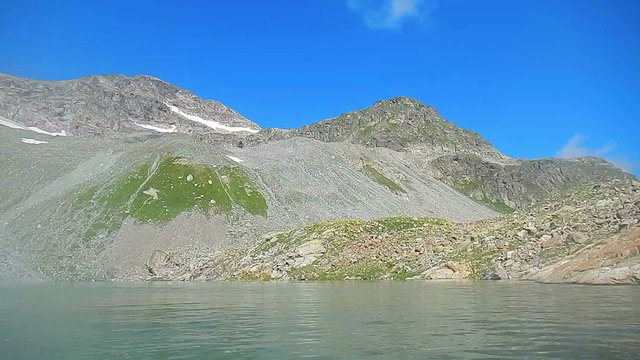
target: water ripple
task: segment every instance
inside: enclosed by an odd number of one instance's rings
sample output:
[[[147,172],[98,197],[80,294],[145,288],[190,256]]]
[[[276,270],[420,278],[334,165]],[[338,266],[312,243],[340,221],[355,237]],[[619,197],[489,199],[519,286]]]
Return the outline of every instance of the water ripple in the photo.
[[[148,359],[180,359],[203,358],[226,359],[272,359],[295,358],[330,359],[417,359],[432,358],[451,359],[540,358],[623,359],[640,358],[640,312],[638,307],[640,291],[637,287],[598,287],[563,285],[557,286],[515,282],[325,282],[321,283],[217,283],[195,284],[169,283],[158,284],[132,283],[52,284],[0,286],[0,353],[9,359],[63,358],[68,359],[111,359],[115,358]]]

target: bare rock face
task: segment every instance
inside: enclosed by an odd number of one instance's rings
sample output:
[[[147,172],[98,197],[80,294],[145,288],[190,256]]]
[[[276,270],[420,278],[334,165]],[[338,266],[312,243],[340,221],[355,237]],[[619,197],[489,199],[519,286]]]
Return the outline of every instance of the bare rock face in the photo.
[[[640,225],[633,225],[631,228],[598,244],[557,263],[540,270],[533,278],[542,282],[555,282],[601,284],[640,283]]]
[[[161,279],[168,279],[173,277],[176,269],[178,269],[180,264],[176,262],[170,255],[163,251],[155,250],[152,254],[147,264],[145,264],[148,270],[151,277]]]
[[[130,77],[119,75],[89,76],[73,80],[59,81],[37,81],[0,74],[0,116],[27,127],[35,127],[50,132],[60,132],[64,130],[67,135],[116,136],[132,132],[165,133],[175,132],[192,133],[230,132],[236,134],[247,134],[258,131],[259,127],[236,112],[219,102],[201,99],[192,93],[151,76],[139,75]],[[202,122],[194,121],[198,119],[215,122],[221,125],[217,128]]]
[[[444,155],[429,162],[436,178],[448,184],[476,200],[498,208],[521,209],[538,201],[552,193],[587,184],[595,184],[614,179],[624,179],[631,182],[635,176],[624,172],[610,163],[602,159],[593,157],[574,159],[538,159],[534,160],[520,159],[512,159],[508,162],[495,162],[471,153]]]

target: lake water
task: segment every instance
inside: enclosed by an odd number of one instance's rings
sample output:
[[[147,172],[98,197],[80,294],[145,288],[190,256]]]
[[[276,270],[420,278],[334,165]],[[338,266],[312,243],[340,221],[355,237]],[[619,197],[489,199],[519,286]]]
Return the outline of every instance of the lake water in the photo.
[[[287,283],[79,283],[9,284],[0,285],[0,359],[277,359],[300,358],[331,359],[516,359],[539,358],[594,359],[625,359],[640,358],[640,286],[605,287],[566,285],[545,285],[522,282],[353,282]]]

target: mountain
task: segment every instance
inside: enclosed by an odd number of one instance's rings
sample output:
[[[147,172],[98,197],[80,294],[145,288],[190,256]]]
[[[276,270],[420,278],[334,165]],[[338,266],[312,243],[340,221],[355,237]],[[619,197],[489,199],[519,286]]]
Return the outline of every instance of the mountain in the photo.
[[[416,148],[428,149],[429,156],[462,152],[470,152],[491,159],[505,159],[506,157],[499,152],[479,135],[471,131],[462,129],[450,122],[443,119],[433,107],[425,105],[416,100],[402,96],[376,102],[374,105],[365,109],[354,111],[336,117],[284,132],[274,132],[264,137],[268,140],[280,139],[294,137],[306,137],[325,142],[347,142],[368,147],[382,147],[400,151]]]
[[[326,142],[346,142],[371,148],[385,148],[414,155],[412,164],[424,172],[497,211],[509,211],[513,209],[521,209],[555,192],[592,182],[599,182],[618,177],[629,179],[633,178],[605,160],[597,158],[565,159],[512,159],[502,154],[478,134],[461,128],[442,118],[434,108],[407,97],[398,97],[376,102],[373,106],[291,130],[267,129],[245,139],[246,143],[252,144],[296,137],[306,137]]]
[[[561,192],[614,180],[629,184],[635,178],[602,159],[512,159],[502,154],[480,136],[443,119],[434,108],[404,96],[380,101],[369,107],[296,129],[263,129],[220,103],[205,99],[150,76],[90,76],[75,80],[46,82],[0,75],[0,165],[4,171],[0,180],[0,278],[100,279],[147,279],[155,263],[178,263],[177,258],[187,253],[200,260],[218,254],[227,254],[257,245],[267,236],[317,224],[329,234],[334,230],[321,224],[350,219],[369,222],[381,218],[438,218],[458,224],[498,218],[500,214],[525,209]],[[181,268],[165,272],[165,278],[188,278]]]
[[[63,81],[37,81],[0,74],[0,116],[27,127],[34,127],[52,133],[64,133],[70,136],[92,135],[97,136],[119,135],[144,130],[160,132],[201,133],[214,132],[251,133],[259,131],[259,126],[217,101],[200,99],[194,94],[151,76],[141,75],[130,77],[119,75],[89,76],[78,79]]]

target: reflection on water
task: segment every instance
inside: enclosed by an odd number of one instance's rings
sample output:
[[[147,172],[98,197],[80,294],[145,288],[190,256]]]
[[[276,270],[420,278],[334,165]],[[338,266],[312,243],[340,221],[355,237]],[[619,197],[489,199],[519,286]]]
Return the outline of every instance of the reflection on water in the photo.
[[[0,359],[103,359],[126,358],[182,359],[191,358],[229,359],[281,359],[285,358],[350,359],[395,359],[574,358],[589,359],[640,358],[640,286],[604,287],[561,285],[544,285],[522,282],[326,282],[314,283],[71,283],[0,285]]]

